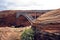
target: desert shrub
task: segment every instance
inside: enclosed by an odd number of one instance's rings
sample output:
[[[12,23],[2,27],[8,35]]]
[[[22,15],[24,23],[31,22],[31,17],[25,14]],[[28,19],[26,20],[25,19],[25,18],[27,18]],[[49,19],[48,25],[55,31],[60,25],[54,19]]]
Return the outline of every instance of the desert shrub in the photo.
[[[27,29],[22,33],[21,37],[21,40],[34,40],[34,31],[30,28],[31,29]]]

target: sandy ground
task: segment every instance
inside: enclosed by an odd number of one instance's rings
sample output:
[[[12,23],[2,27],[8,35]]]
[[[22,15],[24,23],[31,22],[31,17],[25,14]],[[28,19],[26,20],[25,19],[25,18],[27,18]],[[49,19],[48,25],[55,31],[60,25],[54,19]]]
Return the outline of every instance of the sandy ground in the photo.
[[[28,29],[32,27],[30,26],[28,27],[15,28],[5,27],[0,28],[0,40],[22,40],[20,39],[22,32],[26,29]]]

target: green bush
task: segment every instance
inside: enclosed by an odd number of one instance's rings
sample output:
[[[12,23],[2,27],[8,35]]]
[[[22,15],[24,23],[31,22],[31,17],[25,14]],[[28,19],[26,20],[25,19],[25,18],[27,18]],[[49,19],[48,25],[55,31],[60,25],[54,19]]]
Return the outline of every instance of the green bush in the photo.
[[[21,37],[21,40],[34,40],[34,31],[30,28],[31,29],[27,29],[22,33]]]

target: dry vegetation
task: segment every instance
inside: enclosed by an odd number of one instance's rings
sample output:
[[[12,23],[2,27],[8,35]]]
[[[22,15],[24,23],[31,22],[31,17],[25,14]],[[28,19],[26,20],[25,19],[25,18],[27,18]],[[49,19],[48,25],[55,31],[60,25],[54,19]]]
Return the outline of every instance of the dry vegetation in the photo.
[[[20,37],[23,31],[26,29],[31,28],[29,27],[19,28],[15,28],[3,27],[4,28],[0,28],[0,40],[21,40]]]

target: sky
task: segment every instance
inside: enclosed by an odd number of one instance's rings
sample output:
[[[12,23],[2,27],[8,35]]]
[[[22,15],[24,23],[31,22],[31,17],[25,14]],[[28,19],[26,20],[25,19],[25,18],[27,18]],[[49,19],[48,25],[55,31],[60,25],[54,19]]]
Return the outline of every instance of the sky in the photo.
[[[0,0],[0,10],[47,10],[56,9],[60,8],[60,0]]]

